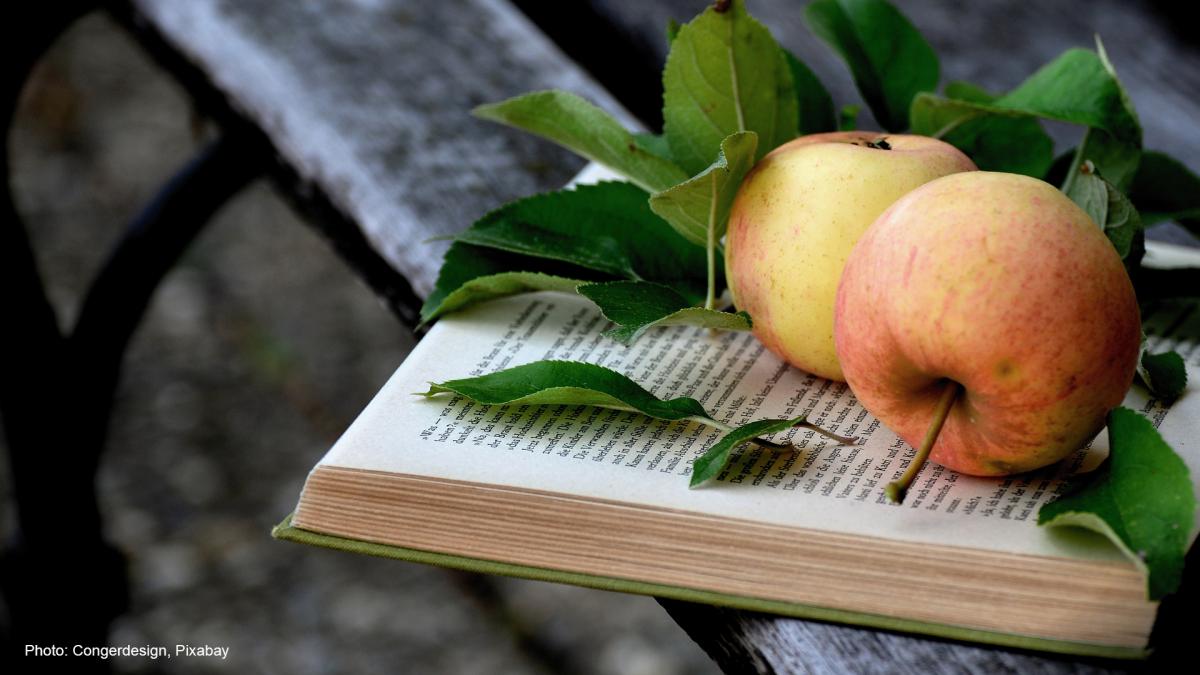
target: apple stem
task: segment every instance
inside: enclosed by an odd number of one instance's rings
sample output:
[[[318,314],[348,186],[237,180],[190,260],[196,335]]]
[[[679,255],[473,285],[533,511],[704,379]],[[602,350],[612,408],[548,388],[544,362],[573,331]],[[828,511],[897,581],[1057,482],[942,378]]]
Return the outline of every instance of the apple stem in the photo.
[[[934,411],[933,419],[921,444],[904,474],[897,480],[889,483],[885,489],[885,493],[889,500],[898,504],[902,502],[908,488],[925,463],[960,392],[961,386],[958,382],[951,380],[946,383]]]
[[[803,421],[795,426],[799,427],[809,429],[827,438],[836,442],[840,445],[853,445],[857,444],[859,439],[856,437],[847,437],[835,434],[807,421]]]
[[[835,434],[809,422],[805,419],[793,425],[795,427],[810,429],[842,445],[855,445],[858,441],[858,437],[846,437]],[[688,416],[686,420],[712,427],[727,433],[734,431],[734,427],[711,418],[696,416]],[[797,449],[795,445],[788,443],[778,443],[760,438],[755,438],[748,441],[757,445],[778,450],[793,450]]]

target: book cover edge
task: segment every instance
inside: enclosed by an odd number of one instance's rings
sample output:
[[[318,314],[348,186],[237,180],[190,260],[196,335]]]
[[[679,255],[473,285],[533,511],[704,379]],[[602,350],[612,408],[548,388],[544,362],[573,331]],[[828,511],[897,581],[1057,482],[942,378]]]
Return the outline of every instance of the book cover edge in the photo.
[[[480,573],[568,584],[596,589],[645,595],[855,626],[896,631],[972,643],[1060,654],[1126,660],[1147,659],[1151,650],[1090,643],[1056,640],[1025,635],[997,632],[775,600],[714,592],[697,589],[551,569],[427,551],[340,537],[304,529],[291,525],[293,514],[289,514],[270,531],[273,538],[320,547]]]

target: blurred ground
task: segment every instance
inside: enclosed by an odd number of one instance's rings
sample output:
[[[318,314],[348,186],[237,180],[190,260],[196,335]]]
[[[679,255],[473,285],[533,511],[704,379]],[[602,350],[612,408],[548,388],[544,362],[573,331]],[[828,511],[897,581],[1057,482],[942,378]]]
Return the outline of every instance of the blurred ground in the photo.
[[[109,537],[129,555],[134,608],[117,623],[110,644],[209,644],[230,646],[229,660],[117,661],[123,671],[266,673],[383,672],[521,673],[560,669],[584,673],[664,674],[716,672],[716,668],[651,599],[541,583],[495,578],[495,588],[434,568],[314,549],[271,540],[268,529],[291,510],[307,472],[412,347],[408,333],[271,191],[259,183],[228,205],[163,284],[128,354],[99,484]],[[41,65],[25,94],[13,136],[14,189],[62,326],[71,325],[82,293],[120,229],[212,132],[192,117],[186,96],[105,19],[92,16],[75,27]],[[0,511],[4,536],[11,531],[6,465],[0,462]],[[549,656],[521,646],[520,631],[528,630]],[[502,604],[487,599],[497,589]]]

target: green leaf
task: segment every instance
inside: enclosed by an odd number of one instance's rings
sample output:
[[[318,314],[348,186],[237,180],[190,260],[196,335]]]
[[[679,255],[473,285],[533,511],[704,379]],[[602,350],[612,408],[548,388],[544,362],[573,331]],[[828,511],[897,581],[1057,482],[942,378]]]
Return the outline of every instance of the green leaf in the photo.
[[[1066,193],[1081,209],[1085,211],[1098,226],[1103,230],[1107,219],[1108,201],[1108,183],[1101,178],[1090,164],[1086,164],[1077,170],[1083,174],[1072,181],[1071,191]]]
[[[998,97],[979,86],[965,81],[953,81],[946,84],[944,88],[945,94],[948,98],[963,101],[981,103],[990,103]]]
[[[536,266],[525,258],[457,242],[452,244],[445,257],[433,290],[421,308],[421,323],[426,324],[440,316],[479,302],[514,294],[543,290],[573,292],[578,285],[596,280],[596,275],[586,270],[573,269],[560,266],[554,269],[560,273],[521,271]]]
[[[1121,139],[1101,129],[1091,128],[1086,130],[1083,138],[1072,160],[1071,169],[1076,169],[1086,162],[1090,162],[1104,173],[1106,177],[1121,190],[1127,190],[1137,169],[1141,156],[1140,139],[1136,141]],[[1063,185],[1065,191],[1071,189],[1070,180],[1078,178],[1078,172],[1073,173],[1068,170],[1068,182]]]
[[[540,361],[480,376],[430,384],[428,391],[416,394],[429,398],[443,393],[454,393],[486,405],[588,405],[641,413],[659,419],[674,421],[693,421],[726,431],[727,435],[696,461],[691,480],[692,487],[719,473],[734,448],[752,440],[759,434],[770,434],[797,426],[804,426],[840,443],[852,443],[856,440],[837,436],[808,423],[804,416],[791,420],[766,420],[732,428],[712,418],[697,400],[685,396],[663,401],[621,373],[591,363],[563,361]],[[758,444],[778,449],[791,449],[769,441],[758,440]]]
[[[666,286],[644,282],[617,281],[611,282],[586,284],[578,287],[578,292],[595,303],[606,318],[618,326],[604,333],[609,337],[625,344],[631,344],[651,328],[679,325],[701,326],[714,329],[747,331],[752,327],[749,315],[744,312],[733,313],[695,307],[683,296]]]
[[[1095,51],[1075,48],[1067,51],[1036,72],[1015,89],[994,101],[992,105],[996,110],[1024,112],[1042,117],[1104,130],[1121,139],[1141,141],[1141,130],[1135,114],[1127,105],[1128,99],[1115,75]]]
[[[783,53],[791,73],[797,98],[798,118],[798,134],[803,135],[836,131],[838,127],[836,111],[830,94],[810,68],[789,51],[785,49]]]
[[[614,277],[663,283],[691,298],[702,298],[706,291],[705,252],[682,237],[665,221],[651,211],[647,193],[632,184],[620,182],[603,182],[534,196],[513,202],[487,214],[456,238],[460,242],[520,254],[530,259],[523,271],[543,271],[537,257],[565,263]]]
[[[1127,96],[1110,65],[1102,54],[1085,49],[1072,49],[1040,69],[1008,94],[989,100],[975,88],[946,89],[962,98],[943,98],[928,94],[918,96],[913,103],[912,120],[914,133],[946,138],[958,130],[982,119],[993,119],[999,116],[1045,118],[1089,127],[1073,159],[1073,167],[1082,166],[1084,160],[1091,160],[1119,190],[1126,187],[1141,153],[1141,128]],[[1050,167],[1045,155],[1040,149],[1036,161]],[[1063,191],[1070,191],[1074,172],[1068,172],[1068,182]],[[1035,135],[1031,128],[1026,128],[1027,138],[1028,143]]]
[[[705,247],[715,245],[725,234],[732,202],[745,175],[752,168],[758,139],[754,132],[741,132],[731,135],[722,141],[717,159],[705,170],[687,181],[652,195],[649,201],[650,209],[669,223],[681,235],[693,243]]]
[[[1055,118],[1089,126],[1073,158],[1072,169],[1076,169],[1089,160],[1101,170],[1109,181],[1123,191],[1128,189],[1140,160],[1142,143],[1142,130],[1130,98],[1121,84],[1098,36],[1095,51],[1071,49],[1058,59],[1042,69],[1006,98],[1015,98],[1015,105],[1022,105],[1022,89],[1034,106],[1049,109],[1062,104],[1064,96],[1071,102],[1066,107],[1075,119]],[[1078,172],[1068,171],[1064,192],[1070,190],[1070,182],[1078,177]]]
[[[536,134],[561,145],[584,157],[610,168],[650,192],[661,190],[687,179],[688,173],[670,161],[648,151],[636,143],[632,134],[605,111],[572,93],[556,90],[529,93],[496,103],[479,106],[472,111],[476,116],[505,124]]]
[[[429,390],[422,395],[429,397],[446,392],[453,392],[487,405],[535,404],[588,405],[638,412],[658,419],[677,420],[710,417],[696,399],[683,397],[662,401],[624,375],[601,366],[582,362],[558,361],[539,361],[476,377],[432,383]]]
[[[1104,232],[1119,253],[1123,260],[1127,260],[1135,249],[1134,245],[1138,235],[1142,232],[1143,226],[1139,214],[1130,200],[1111,183],[1104,181],[1107,194],[1107,217],[1103,227]]]
[[[1072,165],[1077,167],[1089,161],[1104,172],[1106,179],[1122,191],[1127,191],[1131,185],[1142,155],[1142,136],[1140,124],[1131,99],[1121,83],[1098,35],[1095,39],[1097,55],[1106,73],[1115,87],[1120,104],[1119,111],[1115,113],[1116,119],[1127,129],[1094,126],[1088,129],[1076,153]]]
[[[1109,458],[1088,476],[1079,490],[1043,506],[1038,515],[1038,525],[1084,527],[1103,534],[1119,547],[1147,577],[1147,593],[1150,600],[1158,600],[1177,589],[1181,580],[1196,504],[1187,466],[1162,438],[1149,420],[1128,408],[1116,408],[1108,416]]]
[[[971,104],[989,104],[997,98],[972,85],[957,82],[946,85],[946,98],[927,93],[920,94],[914,99],[910,117],[914,132],[939,138],[957,147],[970,157],[981,170],[1017,173],[1042,178],[1053,163],[1053,142],[1037,120],[1031,117],[1006,113],[986,112]]]
[[[730,135],[742,131],[752,131],[759,135],[756,160],[773,148],[795,137],[797,133],[797,99],[789,66],[782,51],[768,30],[746,13],[742,0],[733,0],[713,6],[681,28],[671,45],[663,75],[664,97],[664,129],[672,157],[691,175],[704,171],[718,154],[721,142]]]
[[[458,236],[457,240],[472,245],[501,249],[530,256],[557,259],[618,277],[639,278],[627,253],[617,239],[600,232],[567,233],[515,218],[492,218],[491,222],[479,223]]]
[[[707,287],[704,306],[708,310],[714,306],[717,290],[717,263],[719,243],[727,230],[729,214],[735,196],[743,179],[753,166],[758,136],[753,132],[740,132],[723,139],[717,160],[703,172],[683,183],[653,195],[649,202],[652,210],[667,221],[684,237],[690,241],[704,247],[706,256]]]
[[[665,284],[693,304],[705,297],[707,286],[705,251],[690,243],[650,210],[647,193],[630,183],[606,182],[533,196],[513,202],[488,214],[458,236],[443,261],[435,287],[422,308],[422,323],[427,323],[443,314],[496,297],[537,290],[573,292],[580,283],[618,278],[643,279]]]
[[[1175,220],[1200,237],[1200,178],[1179,161],[1161,152],[1147,151],[1141,157],[1129,194],[1132,201],[1138,208],[1146,225],[1168,220]]]
[[[731,459],[733,451],[744,444],[752,441],[757,437],[787,430],[806,422],[806,415],[792,419],[755,421],[736,428],[729,432],[694,462],[690,480],[690,487],[695,487],[719,475]]]
[[[1183,358],[1176,351],[1171,351],[1155,354],[1150,353],[1143,348],[1137,371],[1140,378],[1154,396],[1163,400],[1173,400],[1183,393],[1187,385],[1187,372]]]
[[[1104,232],[1123,260],[1131,254],[1136,237],[1143,227],[1138,213],[1128,198],[1109,182],[1102,177],[1089,160],[1078,169],[1080,175],[1067,182],[1066,194],[1090,216]]]
[[[673,161],[670,154],[670,147],[664,135],[645,132],[638,132],[633,134],[635,143],[646,151],[669,161]]]
[[[805,7],[805,19],[812,31],[831,46],[849,66],[858,89],[881,125],[888,131],[898,132],[909,128],[908,117],[912,100],[919,92],[935,90],[939,77],[939,63],[934,51],[917,30],[894,6],[882,0],[818,0]]]
[[[679,32],[681,26],[677,20],[671,18],[668,19],[665,31],[668,47],[673,43]]]
[[[852,131],[857,129],[857,122],[860,111],[860,106],[849,104],[845,104],[840,110],[838,116],[838,130],[843,131]]]

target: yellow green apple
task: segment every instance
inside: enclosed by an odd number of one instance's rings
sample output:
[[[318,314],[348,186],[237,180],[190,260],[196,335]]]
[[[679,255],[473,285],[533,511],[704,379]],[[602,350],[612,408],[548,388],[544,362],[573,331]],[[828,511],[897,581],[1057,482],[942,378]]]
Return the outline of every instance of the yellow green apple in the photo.
[[[971,160],[953,146],[930,137],[853,131],[807,135],[778,147],[759,162],[740,186],[731,210],[725,247],[726,275],[736,308],[749,312],[755,335],[773,352],[799,369],[830,379],[844,380],[833,342],[833,306],[842,267],[861,234],[892,203],[918,186],[945,175],[976,169]]]
[[[933,429],[929,458],[956,471],[976,475],[1006,475],[1035,469],[1058,461],[1087,443],[1102,428],[1107,412],[1122,401],[1134,378],[1141,338],[1139,311],[1132,284],[1114,247],[1087,214],[1055,187],[1034,178],[1006,173],[969,172],[936,179],[898,200],[865,232],[851,254],[843,272],[835,310],[835,343],[846,380],[863,405],[914,447],[930,436],[931,421],[944,421],[939,434]]]

